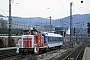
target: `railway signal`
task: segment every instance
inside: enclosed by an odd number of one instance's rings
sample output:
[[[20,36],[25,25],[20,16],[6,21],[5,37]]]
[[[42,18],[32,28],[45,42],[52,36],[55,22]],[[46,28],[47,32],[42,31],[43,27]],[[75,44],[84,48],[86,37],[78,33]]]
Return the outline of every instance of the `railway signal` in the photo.
[[[76,30],[74,26],[74,30],[73,31],[75,36]]]
[[[64,38],[66,34],[66,31],[64,31]]]
[[[87,26],[88,27],[87,30],[88,36],[90,36],[90,23],[88,21]]]

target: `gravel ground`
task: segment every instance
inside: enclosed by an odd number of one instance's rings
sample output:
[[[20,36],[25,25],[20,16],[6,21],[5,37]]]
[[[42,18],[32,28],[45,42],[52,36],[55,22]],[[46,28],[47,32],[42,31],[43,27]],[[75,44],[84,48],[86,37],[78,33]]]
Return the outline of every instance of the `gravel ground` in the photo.
[[[64,47],[64,49],[56,50],[42,54],[37,56],[38,58],[38,60],[55,60],[61,56],[65,53],[69,51],[71,51],[77,48],[79,45],[75,45],[77,46],[74,46],[74,48]]]
[[[21,56],[19,55],[19,58],[16,57],[9,57],[1,60],[48,60],[52,58],[57,58],[61,56],[62,53],[68,50],[67,49],[55,50],[40,55],[37,55],[35,56],[35,55],[29,55],[23,58],[21,58]],[[19,59],[20,58],[20,59]]]
[[[19,59],[16,57],[9,57],[5,59],[0,59],[3,60],[55,60],[61,56],[68,51],[71,50],[75,49],[76,48],[71,49],[73,48],[67,48],[67,47],[63,49],[58,50],[60,49],[56,50],[54,50],[40,55],[29,55],[23,58],[22,59],[20,55],[19,54],[20,59]]]
[[[51,58],[55,58],[54,59],[59,57],[63,54],[62,53],[67,51],[67,49],[62,49],[60,50],[56,50],[42,54],[37,56],[38,58],[38,60],[50,60]]]

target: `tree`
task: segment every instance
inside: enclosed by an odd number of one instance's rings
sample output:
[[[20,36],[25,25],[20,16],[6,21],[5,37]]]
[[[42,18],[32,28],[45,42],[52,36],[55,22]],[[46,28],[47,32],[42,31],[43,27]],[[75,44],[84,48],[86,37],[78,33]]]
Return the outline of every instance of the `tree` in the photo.
[[[3,34],[7,33],[7,21],[3,20],[0,20],[0,31],[1,29],[0,33],[5,33]]]

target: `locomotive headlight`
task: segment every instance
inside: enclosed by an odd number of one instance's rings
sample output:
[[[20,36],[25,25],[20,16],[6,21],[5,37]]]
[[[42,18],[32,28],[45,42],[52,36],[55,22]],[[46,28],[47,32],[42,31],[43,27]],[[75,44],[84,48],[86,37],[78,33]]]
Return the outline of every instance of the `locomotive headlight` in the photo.
[[[29,49],[24,49],[24,52],[27,52],[28,50]]]

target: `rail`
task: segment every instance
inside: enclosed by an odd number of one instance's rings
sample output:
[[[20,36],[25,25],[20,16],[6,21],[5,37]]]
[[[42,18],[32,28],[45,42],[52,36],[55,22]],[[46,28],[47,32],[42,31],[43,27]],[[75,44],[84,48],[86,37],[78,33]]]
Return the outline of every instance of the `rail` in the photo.
[[[85,46],[85,44],[83,44],[80,46],[75,50],[63,59],[64,60],[78,60],[79,56],[84,48]]]
[[[0,48],[0,59],[3,58],[7,58],[8,57],[17,55],[16,51],[16,47],[9,47],[7,48]]]

